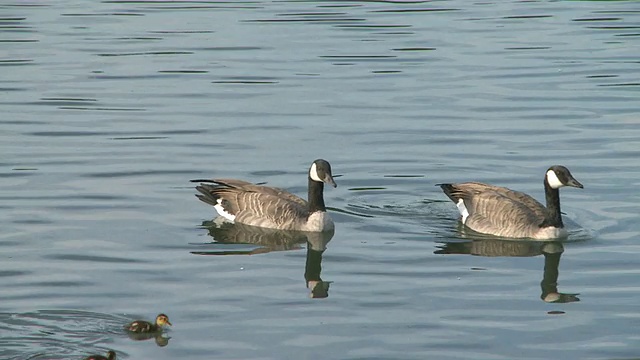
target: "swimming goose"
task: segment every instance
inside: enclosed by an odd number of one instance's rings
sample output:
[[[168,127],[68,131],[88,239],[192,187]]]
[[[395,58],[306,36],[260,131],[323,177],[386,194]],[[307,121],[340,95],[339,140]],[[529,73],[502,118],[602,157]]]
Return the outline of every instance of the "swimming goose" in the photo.
[[[456,204],[461,215],[462,223],[476,232],[511,238],[553,239],[566,237],[567,233],[563,225],[560,208],[559,188],[566,186],[581,188],[584,186],[574,178],[565,166],[556,165],[550,167],[547,171],[544,178],[544,184],[546,199],[546,207],[525,193],[514,191],[507,188],[474,182],[454,184],[439,184],[446,195]]]
[[[308,174],[308,201],[281,189],[253,184],[242,180],[230,179],[196,180],[190,181],[202,183],[195,188],[200,194],[195,195],[202,201],[213,206],[219,215],[230,221],[267,228],[313,232],[321,232],[333,230],[334,226],[333,219],[327,214],[323,196],[324,183],[337,187],[332,176],[330,163],[322,159],[313,161]]]

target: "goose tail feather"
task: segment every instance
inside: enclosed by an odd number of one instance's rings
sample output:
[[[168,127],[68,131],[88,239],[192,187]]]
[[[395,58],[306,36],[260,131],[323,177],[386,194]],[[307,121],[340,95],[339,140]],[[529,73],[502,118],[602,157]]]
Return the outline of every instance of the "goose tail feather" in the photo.
[[[196,190],[201,194],[196,194],[196,197],[200,200],[210,205],[214,206],[218,205],[218,201],[220,198],[220,194],[218,194],[218,190],[222,188],[222,186],[209,185],[201,184],[203,185],[196,186]]]

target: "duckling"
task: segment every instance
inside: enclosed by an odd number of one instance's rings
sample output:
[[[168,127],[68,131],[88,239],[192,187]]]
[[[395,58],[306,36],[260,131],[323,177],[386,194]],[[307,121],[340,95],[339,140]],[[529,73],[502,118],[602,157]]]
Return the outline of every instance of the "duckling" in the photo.
[[[168,316],[164,314],[158,314],[155,320],[155,323],[151,323],[143,320],[137,320],[127,325],[126,328],[128,331],[136,333],[150,333],[157,332],[161,331],[163,326],[167,325],[171,326]]]
[[[101,355],[91,355],[85,358],[84,360],[115,360],[116,358],[116,354],[115,352],[110,350],[110,351],[107,352],[107,356],[106,357]]]

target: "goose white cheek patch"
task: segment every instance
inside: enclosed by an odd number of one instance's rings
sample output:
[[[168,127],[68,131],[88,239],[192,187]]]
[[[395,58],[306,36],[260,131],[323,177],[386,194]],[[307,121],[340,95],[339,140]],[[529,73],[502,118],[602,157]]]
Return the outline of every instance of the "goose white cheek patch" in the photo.
[[[461,221],[462,221],[463,224],[465,224],[467,217],[468,219],[469,214],[467,209],[464,203],[463,199],[459,199],[456,205],[462,217]]]
[[[309,174],[310,178],[315,181],[320,182],[322,182],[322,180],[318,175],[316,165],[317,164],[313,163],[310,169]]]
[[[233,221],[235,220],[235,215],[233,215],[229,213],[223,208],[222,203],[222,199],[217,199],[217,204],[213,206],[218,213],[218,214],[228,220]]]
[[[558,178],[556,174],[553,170],[549,170],[546,174],[547,181],[549,184],[551,188],[557,189],[561,187],[565,186]]]

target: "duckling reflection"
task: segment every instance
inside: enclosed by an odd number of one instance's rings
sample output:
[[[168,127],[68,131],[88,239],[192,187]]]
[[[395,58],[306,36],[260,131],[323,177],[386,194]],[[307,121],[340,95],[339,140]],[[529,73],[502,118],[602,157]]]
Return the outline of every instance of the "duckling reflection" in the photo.
[[[191,254],[202,255],[250,255],[266,253],[273,251],[285,251],[301,249],[306,242],[307,248],[305,271],[304,275],[307,287],[310,291],[310,298],[327,298],[329,293],[330,282],[321,280],[321,268],[322,257],[327,245],[334,235],[334,230],[323,232],[309,232],[289,231],[256,227],[238,223],[207,221],[202,224],[208,229],[209,234],[215,241],[211,243],[203,244],[203,246],[212,246],[213,250],[201,251],[192,251]],[[230,245],[228,244],[247,245],[254,245],[258,248],[246,250],[231,250],[219,248],[220,245]]]
[[[145,341],[150,339],[154,339],[157,346],[162,347],[167,346],[171,338],[165,333],[138,333],[128,332],[127,334],[130,339],[136,341]]]
[[[518,257],[531,257],[540,255],[544,255],[545,260],[543,276],[541,283],[541,299],[546,302],[553,303],[564,303],[580,301],[576,294],[564,293],[558,292],[557,284],[559,273],[559,264],[564,248],[561,242],[548,242],[532,241],[510,240],[486,239],[475,239],[469,242],[451,243],[444,243],[439,245],[440,250],[433,252],[436,254],[466,254],[489,257],[501,256]]]

